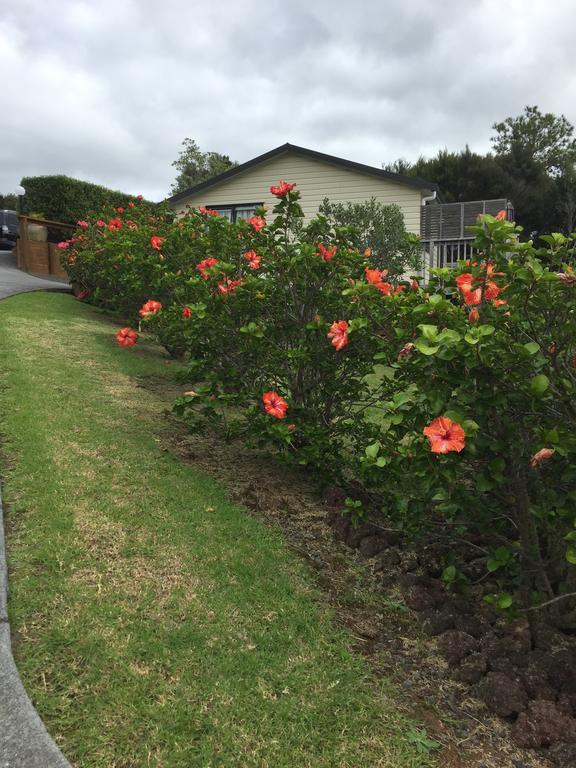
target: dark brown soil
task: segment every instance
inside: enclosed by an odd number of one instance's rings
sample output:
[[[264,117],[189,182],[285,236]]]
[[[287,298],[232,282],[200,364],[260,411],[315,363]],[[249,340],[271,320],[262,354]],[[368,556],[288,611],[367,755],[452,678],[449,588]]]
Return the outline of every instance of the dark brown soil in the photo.
[[[448,593],[441,584],[438,552],[432,544],[415,552],[402,546],[397,532],[371,522],[355,527],[341,515],[345,493],[335,488],[321,495],[305,473],[280,465],[266,454],[248,450],[242,443],[227,443],[214,435],[188,434],[177,421],[170,418],[166,449],[220,480],[235,502],[282,530],[287,544],[308,562],[326,599],[334,609],[338,621],[350,631],[354,650],[365,656],[375,674],[391,678],[403,693],[408,711],[424,722],[430,735],[442,744],[441,764],[449,768],[541,768],[574,766],[576,723],[576,658],[573,644],[549,628],[542,629],[542,648],[531,649],[526,622],[507,623],[481,601]]]

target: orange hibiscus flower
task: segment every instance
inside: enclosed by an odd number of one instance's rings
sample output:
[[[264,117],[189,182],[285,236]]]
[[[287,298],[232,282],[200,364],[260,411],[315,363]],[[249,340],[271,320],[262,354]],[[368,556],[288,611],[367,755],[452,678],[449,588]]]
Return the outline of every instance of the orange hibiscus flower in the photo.
[[[331,325],[329,333],[326,335],[331,339],[331,343],[338,352],[339,351],[348,344],[348,324],[344,319],[339,321],[336,321]]]
[[[462,451],[465,446],[465,433],[462,426],[448,418],[442,416],[435,419],[423,430],[423,434],[429,439],[431,447],[431,452],[436,453],[445,454],[452,451],[457,452]]]
[[[268,414],[278,419],[282,419],[286,417],[286,412],[289,408],[287,401],[274,391],[268,391],[263,394],[262,399],[265,410]]]

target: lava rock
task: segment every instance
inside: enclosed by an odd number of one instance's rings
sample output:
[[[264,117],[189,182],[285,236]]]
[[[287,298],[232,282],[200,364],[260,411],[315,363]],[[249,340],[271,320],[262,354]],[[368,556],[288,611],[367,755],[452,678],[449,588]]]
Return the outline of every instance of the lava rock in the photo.
[[[424,621],[422,627],[424,632],[430,636],[436,636],[454,628],[455,624],[455,617],[450,611],[430,611]]]
[[[495,672],[489,672],[477,688],[478,697],[486,704],[489,711],[502,717],[509,717],[517,715],[525,709],[528,703],[528,695],[521,682],[503,673]]]
[[[443,656],[450,666],[455,666],[470,654],[478,650],[478,641],[471,636],[463,632],[456,630],[449,630],[441,635],[438,640],[438,648],[441,655]]]
[[[531,664],[529,667],[521,672],[520,677],[530,699],[555,701],[557,696],[557,691],[550,685],[546,673],[542,670]],[[570,711],[568,714],[572,714]]]
[[[576,695],[576,654],[568,650],[562,650],[551,655],[546,662],[548,676],[550,683],[562,693],[566,693],[572,695]]]
[[[358,546],[359,551],[362,556],[366,558],[371,558],[383,551],[387,546],[387,542],[382,537],[375,535],[370,535],[361,539]]]
[[[421,584],[416,584],[403,591],[404,601],[409,608],[418,612],[424,611],[441,605],[444,599],[442,594],[437,590],[428,588]]]
[[[551,746],[548,752],[548,756],[553,765],[555,765],[561,768],[572,768],[576,767],[576,743],[569,744],[565,742],[558,742]]]
[[[576,696],[572,694],[565,693],[561,693],[558,699],[558,705],[561,710],[567,714],[572,716],[576,716]]]
[[[526,711],[519,714],[518,718],[512,730],[512,738],[518,746],[525,748],[536,748],[547,747],[557,742],[563,742],[570,744],[576,744],[576,719],[565,714],[553,701],[531,701]]]
[[[377,555],[375,559],[374,570],[376,572],[391,570],[398,566],[401,560],[398,550],[394,548],[389,548]]]
[[[487,664],[486,657],[480,653],[473,653],[466,658],[462,662],[452,673],[452,678],[457,681],[470,685],[478,683],[486,672],[487,668]]]
[[[346,543],[353,548],[357,548],[363,538],[377,535],[378,529],[373,525],[369,523],[362,523],[356,527],[352,526],[349,529],[346,539]]]
[[[468,634],[476,638],[479,638],[486,634],[489,630],[489,626],[479,617],[472,615],[458,615],[455,619],[455,628]]]

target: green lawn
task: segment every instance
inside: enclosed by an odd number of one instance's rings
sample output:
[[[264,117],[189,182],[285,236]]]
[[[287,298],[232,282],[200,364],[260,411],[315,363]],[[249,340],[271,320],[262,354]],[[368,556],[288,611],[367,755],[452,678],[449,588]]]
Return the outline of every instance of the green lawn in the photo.
[[[41,716],[71,762],[83,768],[184,768],[239,767],[302,768],[383,766],[423,768],[431,762],[419,748],[424,733],[397,710],[397,694],[387,682],[373,680],[364,661],[350,654],[348,637],[336,627],[304,564],[284,546],[281,535],[230,503],[214,481],[162,450],[161,434],[171,426],[160,414],[170,403],[156,388],[139,386],[145,377],[171,377],[176,366],[146,339],[133,349],[119,349],[113,337],[116,326],[100,313],[64,295],[34,293],[0,301],[0,403],[5,503],[8,507],[8,539],[11,580],[10,609],[18,667]]]

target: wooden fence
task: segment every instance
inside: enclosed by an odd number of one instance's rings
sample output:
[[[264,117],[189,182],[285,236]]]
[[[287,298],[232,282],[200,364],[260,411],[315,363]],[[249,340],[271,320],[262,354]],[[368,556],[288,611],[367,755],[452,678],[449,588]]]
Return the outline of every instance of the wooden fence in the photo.
[[[51,242],[47,239],[43,241],[29,238],[29,224],[36,224],[46,228],[46,235],[60,229],[61,239],[66,236],[62,233],[71,234],[75,227],[64,223],[20,215],[19,219],[20,227],[20,236],[17,242],[16,254],[18,268],[30,273],[38,275],[51,275],[58,277],[66,278],[67,274],[60,265],[60,257],[62,252],[57,246],[57,242]]]

